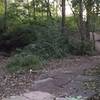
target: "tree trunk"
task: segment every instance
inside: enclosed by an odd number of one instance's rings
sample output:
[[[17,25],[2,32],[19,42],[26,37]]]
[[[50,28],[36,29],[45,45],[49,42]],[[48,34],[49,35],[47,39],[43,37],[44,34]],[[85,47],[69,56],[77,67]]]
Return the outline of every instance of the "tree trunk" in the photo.
[[[81,48],[80,46],[81,51],[81,55],[85,54],[84,53],[84,34],[83,21],[83,1],[81,0],[79,2],[79,25],[80,25],[79,29],[81,37]]]
[[[86,40],[90,40],[90,13],[87,9],[87,15],[86,28]]]
[[[30,9],[29,0],[27,0],[27,6],[28,4],[27,8],[28,12],[28,16],[30,17]]]
[[[83,29],[84,31],[83,26],[83,7],[82,0],[80,0],[79,3],[79,25],[80,25],[79,29],[81,37],[81,41],[85,40],[84,39],[84,36]]]
[[[56,17],[58,17],[58,0],[54,1],[56,2]]]
[[[4,11],[5,9],[4,14],[4,32],[6,32],[7,28],[7,0],[4,0]]]
[[[42,10],[41,15],[42,19],[44,15],[43,3],[42,1],[42,3],[41,6],[42,4],[41,8]]]
[[[45,0],[46,5],[47,3],[47,18],[48,18],[52,16],[51,14],[50,7],[50,0],[46,0],[48,1]]]
[[[87,16],[87,20],[86,20],[86,40],[90,40],[90,25],[91,23],[90,22],[91,21],[91,11],[92,11],[92,8],[93,8],[93,10],[94,10],[94,7],[93,7],[93,1],[92,0],[88,0],[85,5],[87,14],[86,15]],[[95,15],[92,13],[93,16],[92,17]],[[93,11],[94,12],[94,11]]]
[[[100,10],[100,4],[98,2],[96,5],[96,15],[98,16],[100,13],[99,14]]]
[[[36,19],[36,13],[35,4],[35,0],[33,0],[33,11],[34,19]]]
[[[61,32],[64,33],[65,31],[65,0],[62,0],[62,27]]]

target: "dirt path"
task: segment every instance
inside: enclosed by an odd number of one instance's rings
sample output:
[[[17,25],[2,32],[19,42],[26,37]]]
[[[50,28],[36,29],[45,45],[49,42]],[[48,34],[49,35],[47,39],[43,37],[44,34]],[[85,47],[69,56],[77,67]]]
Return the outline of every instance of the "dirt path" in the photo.
[[[6,65],[8,61],[7,58],[1,57],[0,58],[0,97],[5,97],[13,95],[18,95],[25,92],[34,91],[41,91],[48,92],[57,96],[66,96],[64,95],[71,96],[69,95],[75,96],[79,95],[84,96],[90,96],[94,94],[98,91],[100,91],[100,89],[95,86],[98,85],[99,85],[100,88],[100,76],[84,74],[85,69],[86,71],[92,68],[95,68],[95,66],[100,64],[100,56],[95,56],[97,57],[73,57],[69,59],[55,60],[53,60],[49,62],[45,65],[45,69],[36,74],[37,73],[24,72],[16,74],[11,74],[6,70],[5,65]],[[97,84],[93,83],[95,84],[94,88],[91,88],[91,82],[95,82],[99,84]],[[89,84],[88,82],[90,82],[90,86]],[[96,90],[97,89],[99,90]]]
[[[48,75],[48,78],[53,78],[53,80],[51,81],[46,82],[41,85],[41,81],[39,84],[34,85],[33,90],[35,87],[35,90],[43,91],[48,92],[52,94],[55,94],[57,96],[64,96],[66,94],[68,96],[80,96],[78,95],[85,96],[90,96],[98,92],[100,92],[100,88],[97,87],[100,87],[100,74],[99,72],[99,76],[94,74],[90,74],[92,70],[93,70],[97,67],[96,66],[100,64],[100,57],[98,56],[94,57],[78,57],[80,58],[76,57],[71,59],[55,60],[52,61],[47,64],[47,73],[45,74],[41,74],[38,80],[45,79]],[[89,74],[88,72],[89,70]]]

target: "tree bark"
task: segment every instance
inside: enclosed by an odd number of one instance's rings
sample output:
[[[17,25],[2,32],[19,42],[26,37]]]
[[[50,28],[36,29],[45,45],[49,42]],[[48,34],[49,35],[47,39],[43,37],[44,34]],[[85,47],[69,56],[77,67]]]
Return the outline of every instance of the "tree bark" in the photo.
[[[7,0],[4,0],[4,11],[5,9],[4,14],[4,30],[6,33],[7,27]]]
[[[87,15],[86,28],[86,40],[90,40],[90,13],[87,9]]]
[[[61,32],[64,33],[65,31],[65,0],[62,0],[62,27]]]
[[[84,39],[84,35],[83,30],[84,32],[83,25],[83,7],[82,0],[80,0],[79,3],[79,25],[80,25],[79,29],[81,37],[81,41],[85,40]]]
[[[51,17],[52,15],[51,16],[50,5],[50,0],[46,0],[48,1],[45,0],[46,6],[47,4],[47,18]]]
[[[27,5],[28,15],[30,18],[30,9],[29,0],[27,0]]]
[[[80,25],[79,29],[81,37],[81,46],[80,47],[81,51],[81,55],[84,55],[84,34],[83,21],[83,1],[81,0],[79,2],[79,25]]]
[[[36,19],[36,13],[35,4],[35,0],[33,0],[33,11],[34,19]]]

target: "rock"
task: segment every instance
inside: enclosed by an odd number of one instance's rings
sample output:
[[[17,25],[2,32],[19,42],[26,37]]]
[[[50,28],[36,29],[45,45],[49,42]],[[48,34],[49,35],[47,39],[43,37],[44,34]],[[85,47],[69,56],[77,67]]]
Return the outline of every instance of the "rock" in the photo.
[[[46,92],[45,92],[35,91],[37,92],[32,92],[23,94],[20,96],[12,96],[9,98],[5,98],[1,100],[55,100],[55,96],[52,95]]]
[[[66,100],[66,98],[56,98],[56,100]]]
[[[45,78],[47,79],[37,80],[39,81],[34,81],[34,84],[40,84],[52,81],[54,79],[52,78]]]
[[[38,77],[38,81],[39,80],[50,78],[49,77],[48,73],[43,73]]]
[[[51,78],[46,78],[48,79],[38,80],[40,81],[35,81],[32,88],[33,91],[39,91],[51,93],[55,95],[55,93],[58,93],[59,91],[58,87],[59,89],[59,87],[54,84],[54,80]]]
[[[26,98],[27,97],[19,96],[12,96],[9,98],[5,98],[1,100],[30,100]]]
[[[25,97],[30,99],[28,100],[54,100],[56,98],[54,96],[46,92],[43,92],[37,91],[36,92],[26,93],[22,95]]]

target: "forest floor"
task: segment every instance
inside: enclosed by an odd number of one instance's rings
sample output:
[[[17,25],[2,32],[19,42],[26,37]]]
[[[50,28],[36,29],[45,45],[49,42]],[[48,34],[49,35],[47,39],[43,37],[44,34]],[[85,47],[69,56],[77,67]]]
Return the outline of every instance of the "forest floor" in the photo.
[[[91,57],[87,56],[83,57],[75,57],[60,59],[52,60],[50,61],[45,65],[43,70],[35,71],[30,72],[30,71],[13,74],[9,73],[5,67],[7,63],[10,60],[6,57],[0,56],[0,96],[1,98],[10,96],[14,95],[18,95],[24,93],[32,91],[41,91],[48,92],[56,96],[64,97],[65,96],[81,96],[88,97],[100,92],[100,56],[95,56]]]

